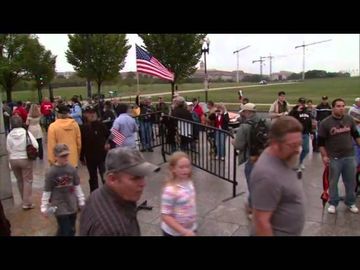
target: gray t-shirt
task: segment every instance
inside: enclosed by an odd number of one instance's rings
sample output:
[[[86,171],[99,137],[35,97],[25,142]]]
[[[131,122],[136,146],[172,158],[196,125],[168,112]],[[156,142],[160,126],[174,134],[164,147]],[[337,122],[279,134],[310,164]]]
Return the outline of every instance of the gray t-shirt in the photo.
[[[354,150],[352,136],[356,137],[356,128],[354,120],[349,116],[345,115],[340,119],[333,117],[331,114],[330,116],[321,121],[318,135],[325,139],[325,148],[327,151],[330,158],[340,158],[347,157],[355,155]]]
[[[76,213],[78,208],[77,199],[74,186],[79,185],[80,181],[78,174],[75,168],[68,164],[64,166],[56,166],[58,165],[51,166],[45,176],[45,183],[44,192],[51,192],[50,202],[52,206],[57,206],[57,211],[56,209],[55,215],[67,215],[71,214]]]
[[[305,218],[305,198],[302,181],[298,179],[295,171],[289,168],[284,161],[270,155],[265,150],[256,163],[252,171],[250,181],[250,186],[252,203],[254,208],[263,211],[272,211],[271,223],[274,235],[278,236],[283,235],[301,235],[304,226]],[[251,235],[255,235],[255,228],[252,226]]]

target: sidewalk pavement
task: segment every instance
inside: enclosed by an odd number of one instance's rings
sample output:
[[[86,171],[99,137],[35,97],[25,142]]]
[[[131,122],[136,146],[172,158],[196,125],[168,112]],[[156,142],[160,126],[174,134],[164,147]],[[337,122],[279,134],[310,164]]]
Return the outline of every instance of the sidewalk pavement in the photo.
[[[193,168],[193,178],[197,194],[198,225],[198,236],[248,236],[250,222],[246,216],[244,203],[247,195],[247,188],[242,165],[238,169],[238,182],[237,193],[241,195],[226,201],[222,201],[232,196],[232,185],[227,182],[205,172],[197,168]],[[320,196],[322,192],[322,165],[320,153],[309,154],[305,161],[305,169],[302,180],[304,182],[306,198],[306,223],[303,232],[303,236],[360,236],[360,214],[352,214],[346,209],[345,205],[341,202],[335,215],[328,214],[325,208],[324,213]],[[12,236],[53,236],[56,232],[56,221],[54,217],[45,218],[40,213],[40,203],[44,180],[44,175],[48,166],[45,155],[44,161],[36,160],[34,164],[33,198],[36,205],[35,209],[24,211],[21,207],[21,202],[14,175],[11,173],[13,188],[14,200],[3,201],[6,214],[12,224]],[[148,205],[153,206],[152,210],[141,210],[137,213],[143,236],[161,236],[160,223],[160,198],[163,181],[167,174],[167,164],[162,163],[162,159],[159,147],[152,153],[143,153],[146,159],[161,166],[161,171],[148,177],[144,193],[139,203],[147,199]],[[86,167],[80,165],[79,170],[82,187],[86,197],[89,195],[88,174]],[[341,180],[339,186],[340,194],[344,194],[344,189]],[[78,214],[77,227],[79,219]]]

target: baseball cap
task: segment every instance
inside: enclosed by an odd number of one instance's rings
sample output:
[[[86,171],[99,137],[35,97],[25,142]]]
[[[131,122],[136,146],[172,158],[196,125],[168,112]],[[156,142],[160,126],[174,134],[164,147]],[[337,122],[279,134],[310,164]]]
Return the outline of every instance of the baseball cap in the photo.
[[[355,102],[359,102],[360,101],[360,97],[359,97],[355,99]]]
[[[245,103],[247,104],[243,105],[242,110],[241,108],[240,113],[244,111],[256,111],[256,105],[253,103]]]
[[[70,112],[70,111],[69,107],[63,104],[59,104],[61,105],[58,105],[55,109],[56,112],[62,114],[66,114]]]
[[[139,150],[122,147],[116,147],[118,148],[111,149],[108,153],[106,157],[105,164],[107,172],[120,172],[120,171],[128,173],[135,176],[145,176],[150,174],[153,172],[158,172],[160,169],[160,167],[156,165],[146,161],[142,155]]]
[[[69,147],[65,144],[57,144],[54,149],[54,152],[55,156],[62,156],[70,154],[70,152]]]
[[[322,100],[327,100],[328,98],[328,96],[322,96]]]
[[[305,104],[306,103],[306,99],[302,97],[301,96],[298,100],[299,103]]]

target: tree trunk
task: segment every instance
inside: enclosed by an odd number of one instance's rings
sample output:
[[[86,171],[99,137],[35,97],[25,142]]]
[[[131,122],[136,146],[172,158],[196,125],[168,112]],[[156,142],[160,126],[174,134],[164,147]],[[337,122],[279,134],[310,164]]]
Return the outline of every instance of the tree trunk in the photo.
[[[87,97],[90,98],[92,97],[91,88],[91,80],[89,79],[87,79]]]
[[[50,83],[49,84],[49,98],[51,102],[54,102],[54,98],[53,89]]]
[[[41,104],[42,98],[42,94],[41,87],[38,87],[38,96],[39,104]]]
[[[6,87],[6,90],[7,102],[11,102],[12,100],[12,86],[7,85],[9,86]]]
[[[97,83],[98,89],[97,88],[98,91],[99,96],[101,92],[101,83],[103,82],[98,81]]]

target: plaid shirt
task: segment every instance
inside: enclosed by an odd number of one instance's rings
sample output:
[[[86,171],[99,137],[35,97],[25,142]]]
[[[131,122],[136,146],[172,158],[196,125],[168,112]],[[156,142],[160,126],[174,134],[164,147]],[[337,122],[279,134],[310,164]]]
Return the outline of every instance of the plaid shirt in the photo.
[[[135,203],[125,202],[105,184],[100,188],[92,192],[81,215],[80,224],[80,236],[140,236],[140,230],[136,215],[137,208]]]

